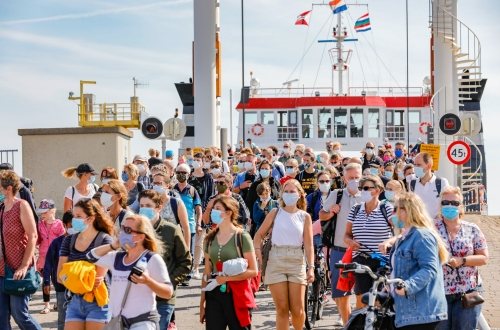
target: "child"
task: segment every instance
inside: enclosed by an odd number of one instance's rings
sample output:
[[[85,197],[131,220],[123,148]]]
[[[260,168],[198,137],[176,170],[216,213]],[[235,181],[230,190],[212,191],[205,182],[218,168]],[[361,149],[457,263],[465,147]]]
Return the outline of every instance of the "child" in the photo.
[[[50,244],[55,238],[60,236],[64,234],[65,230],[63,224],[60,220],[55,218],[56,209],[55,204],[53,200],[43,199],[40,203],[40,205],[37,211],[41,220],[38,224],[39,240],[39,254],[38,259],[36,265],[37,271],[43,272],[46,254]]]
[[[63,216],[62,222],[64,226],[65,232],[60,236],[54,239],[50,245],[47,252],[43,273],[43,297],[45,305],[41,313],[44,314],[50,311],[50,288],[51,280],[56,292],[56,296],[58,316],[58,330],[64,330],[65,314],[65,286],[57,282],[57,271],[59,259],[59,253],[63,240],[67,235],[72,233],[71,223],[73,217],[71,211],[67,211]]]
[[[274,208],[278,207],[277,201],[271,199],[271,189],[268,183],[262,182],[256,187],[256,192],[259,198],[255,202],[253,206],[253,212],[252,227],[250,232],[252,239],[264,220],[268,213]]]

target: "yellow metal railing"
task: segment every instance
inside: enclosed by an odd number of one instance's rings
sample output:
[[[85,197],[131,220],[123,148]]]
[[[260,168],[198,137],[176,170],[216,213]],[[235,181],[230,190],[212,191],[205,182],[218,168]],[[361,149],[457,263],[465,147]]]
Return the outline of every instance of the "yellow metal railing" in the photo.
[[[109,127],[120,126],[130,128],[140,128],[140,113],[145,111],[145,107],[135,102],[133,103],[107,103],[88,105],[86,107],[83,111],[79,111],[79,125],[83,127]]]

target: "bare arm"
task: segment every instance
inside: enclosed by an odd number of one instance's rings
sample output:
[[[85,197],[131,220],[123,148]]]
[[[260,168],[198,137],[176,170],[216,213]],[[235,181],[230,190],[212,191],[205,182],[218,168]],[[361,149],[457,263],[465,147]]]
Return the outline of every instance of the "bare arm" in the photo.
[[[190,247],[191,239],[190,231],[189,227],[187,211],[185,206],[184,203],[177,203],[178,207],[177,209],[179,222],[183,233],[183,236],[187,246]]]
[[[312,267],[314,264],[314,258],[313,237],[312,222],[311,218],[309,214],[307,214],[305,219],[303,236],[304,246],[305,252],[306,262],[309,267]]]
[[[167,299],[171,299],[173,292],[173,286],[168,283],[161,283],[152,278],[147,272],[145,272],[139,276],[135,274],[132,275],[131,278],[135,283],[139,283],[147,285],[156,295],[162,298]]]
[[[359,243],[357,242],[353,239],[352,228],[352,223],[348,221],[346,225],[346,229],[344,237],[344,242],[347,246],[352,248],[354,250],[358,250],[360,247]]]
[[[63,208],[64,212],[70,211],[72,208],[73,204],[72,200],[66,197],[64,199],[64,203]]]
[[[30,264],[34,259],[34,255],[37,239],[37,233],[35,221],[31,209],[29,205],[25,200],[21,200],[20,211],[21,223],[26,234],[28,239],[26,249],[24,253],[23,258],[21,265],[15,272],[13,278],[17,280],[24,279],[27,271]]]
[[[209,201],[205,210],[205,211],[202,216],[202,220],[204,224],[209,224],[210,220],[210,214],[214,204],[214,200],[216,199],[213,199]]]
[[[262,242],[268,233],[273,223],[275,218],[278,211],[278,209],[273,209],[268,214],[264,220],[264,221],[258,230],[254,237],[254,247],[257,260],[259,265],[261,265],[262,261],[262,255],[261,250],[262,246]]]
[[[58,283],[59,283],[63,284],[59,276],[60,273],[64,264],[69,261],[67,256],[60,256],[59,259],[57,270],[57,279]]]

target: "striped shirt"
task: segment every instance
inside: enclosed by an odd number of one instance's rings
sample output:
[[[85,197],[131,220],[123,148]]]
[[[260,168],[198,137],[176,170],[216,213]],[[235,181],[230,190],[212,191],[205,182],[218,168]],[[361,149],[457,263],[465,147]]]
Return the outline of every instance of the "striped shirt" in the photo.
[[[376,208],[368,215],[366,214],[365,207],[365,203],[361,204],[358,214],[354,215],[356,206],[352,207],[348,216],[348,222],[352,223],[352,229],[353,239],[361,244],[359,251],[369,254],[373,252],[378,252],[378,245],[384,241],[392,237],[391,228],[380,209],[380,201]],[[389,203],[383,203],[387,211],[387,216],[390,217],[393,212],[393,206]],[[354,251],[353,258],[359,255],[358,251]]]

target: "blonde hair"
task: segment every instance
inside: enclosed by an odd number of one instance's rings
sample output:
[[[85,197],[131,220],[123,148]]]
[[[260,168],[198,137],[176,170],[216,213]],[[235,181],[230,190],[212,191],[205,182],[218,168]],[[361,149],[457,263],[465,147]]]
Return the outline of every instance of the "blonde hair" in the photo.
[[[400,193],[397,200],[396,205],[399,209],[404,209],[407,215],[406,223],[411,226],[418,228],[425,228],[429,230],[436,240],[439,258],[443,265],[448,259],[448,251],[442,239],[438,233],[434,224],[427,212],[424,204],[420,197],[411,192]]]
[[[440,195],[440,201],[442,200],[444,195],[454,195],[458,196],[460,202],[459,211],[459,217],[462,218],[462,217],[465,213],[464,205],[463,204],[463,196],[460,187],[454,186],[446,186],[442,191]]]
[[[131,163],[130,164],[126,164],[124,167],[124,171],[129,175],[129,179],[134,180],[136,180],[137,179],[139,175],[139,171],[136,165]]]
[[[119,180],[111,179],[107,184],[112,191],[116,194],[119,195],[119,204],[120,204],[122,208],[126,209],[127,207],[127,203],[128,193],[124,184]]]
[[[142,233],[146,236],[142,244],[144,248],[150,251],[157,253],[161,255],[164,249],[163,244],[161,240],[157,235],[150,220],[144,216],[138,215],[132,215],[124,219],[131,220],[137,224],[137,231]]]
[[[70,167],[61,172],[61,173],[64,177],[70,179],[68,178],[73,178],[75,175],[76,173],[76,177],[80,178],[82,174],[76,172],[77,168],[78,167]]]
[[[305,192],[299,181],[298,181],[294,179],[288,179],[282,186],[280,193],[280,199],[279,201],[280,207],[285,207],[286,205],[283,200],[282,196],[285,189],[287,185],[292,184],[296,187],[299,193],[299,199],[297,202],[297,208],[301,209],[302,210],[306,210],[307,207],[306,196]]]

